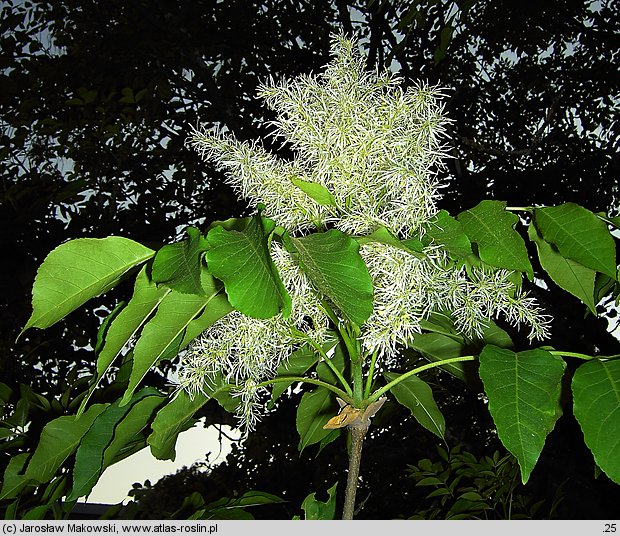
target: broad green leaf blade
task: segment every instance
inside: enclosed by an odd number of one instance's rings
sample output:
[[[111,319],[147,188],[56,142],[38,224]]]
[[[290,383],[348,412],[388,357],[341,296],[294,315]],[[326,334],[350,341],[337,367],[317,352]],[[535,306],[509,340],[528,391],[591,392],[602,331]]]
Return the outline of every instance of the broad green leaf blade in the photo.
[[[416,376],[410,376],[393,387],[390,390],[399,403],[409,409],[412,413],[415,419],[425,428],[443,440],[445,433],[445,420],[434,399],[432,391],[428,384]],[[384,376],[389,383],[401,375],[400,374],[392,373],[384,373]]]
[[[107,408],[108,404],[98,404],[92,406],[78,418],[72,415],[60,417],[49,422],[43,429],[39,442],[33,455],[28,464],[24,477],[42,483],[49,481],[65,460],[75,452],[81,440],[97,417]]]
[[[115,427],[113,439],[104,452],[104,468],[120,461],[126,457],[136,452],[135,444],[139,443],[138,451],[146,446],[146,437],[142,432],[153,420],[156,410],[162,406],[165,402],[165,397],[159,396],[148,396],[131,405],[130,410],[119,424]]]
[[[444,210],[440,210],[430,222],[425,227],[426,233],[422,240],[426,245],[431,244],[438,244],[443,246],[452,259],[464,258],[473,253],[470,240],[466,234],[461,223]]]
[[[547,436],[562,413],[559,401],[562,377],[565,369],[565,361],[542,349],[538,349],[516,353],[509,350],[487,345],[480,355],[479,373],[489,400],[489,409],[497,428],[498,435],[503,444],[517,459],[521,468],[522,482],[526,483],[539,457]]]
[[[236,309],[253,318],[271,318],[283,310],[283,316],[288,316],[291,306],[290,297],[284,288],[270,255],[268,244],[268,236],[275,226],[271,220],[255,216],[248,223],[246,228],[241,232],[234,230],[229,231],[222,227],[215,227],[209,232],[207,237],[210,247],[206,255],[209,272],[224,283],[229,302]]]
[[[533,272],[524,241],[513,228],[518,221],[518,216],[505,210],[506,203],[497,201],[485,200],[473,208],[460,213],[457,217],[469,239],[477,244],[479,256],[482,261],[494,267],[524,272],[532,279]]]
[[[304,500],[301,506],[304,512],[305,520],[331,520],[335,519],[336,513],[336,494],[337,482],[327,491],[328,495],[328,500],[325,502],[317,500],[315,493],[309,494]]]
[[[73,240],[57,247],[45,259],[39,268],[34,282],[32,302],[33,312],[21,333],[30,327],[47,328],[54,324],[92,298],[104,293],[112,288],[134,267],[146,261],[154,255],[154,251],[134,241],[120,237],[111,236],[103,239],[86,238]]]
[[[361,245],[375,242],[389,245],[408,252],[419,258],[423,256],[419,254],[423,251],[423,246],[422,242],[416,239],[409,239],[402,241],[395,236],[385,227],[379,227],[372,233],[370,235],[355,237],[355,240]]]
[[[556,284],[582,301],[596,315],[596,304],[594,300],[594,291],[596,272],[571,259],[566,258],[558,252],[538,234],[537,230],[534,225],[530,225],[528,229],[528,234],[531,240],[535,242],[537,249],[540,262],[542,267]]]
[[[373,286],[367,267],[359,254],[359,246],[356,241],[340,231],[333,229],[323,233],[316,233],[300,238],[290,238],[287,242],[297,256],[301,266],[318,290],[331,300],[347,319],[360,326],[366,321],[372,312]]]
[[[148,277],[146,267],[143,267],[136,277],[133,296],[127,305],[112,322],[105,336],[105,341],[102,349],[97,358],[97,373],[95,381],[81,404],[78,415],[82,413],[90,397],[105,374],[116,358],[150,317],[170,290],[163,287],[159,288]]]
[[[233,310],[227,299],[225,293],[222,288],[221,291],[212,298],[208,305],[201,314],[189,323],[185,331],[183,339],[180,345],[180,349],[184,348],[192,341],[212,325],[218,320],[229,313]],[[208,276],[214,289],[220,289],[219,283]]]
[[[11,457],[5,470],[3,478],[2,487],[0,491],[0,500],[3,500],[16,497],[28,484],[35,483],[35,481],[31,479],[25,478],[22,472],[29,458],[29,453],[25,452]]]
[[[575,373],[572,382],[572,389],[574,400],[574,413],[583,431],[585,442],[592,452],[597,465],[616,483],[620,485],[620,360],[603,361],[593,360],[580,366]]]
[[[185,229],[189,237],[182,242],[163,246],[155,256],[152,268],[152,279],[159,284],[164,284],[177,292],[202,295],[204,291],[201,283],[201,269],[203,253],[208,249],[208,243],[197,228],[191,227]]]
[[[298,448],[300,452],[308,446],[319,442],[331,432],[322,428],[333,415],[334,411],[332,399],[330,391],[320,387],[315,390],[304,394],[297,409],[296,427],[300,437],[300,442]]]
[[[420,334],[416,334],[413,341],[409,346],[422,354],[427,359],[432,362],[435,362],[459,356],[466,355],[465,350],[466,346],[463,340],[459,340],[443,334],[437,333],[424,333]],[[465,382],[467,381],[467,377],[465,369],[467,363],[452,363],[440,367],[445,370],[457,378]]]
[[[154,317],[145,325],[133,351],[133,364],[128,387],[120,404],[124,404],[128,402],[132,394],[149,370],[153,366],[162,358],[175,355],[179,351],[185,331],[191,321],[199,315],[205,307],[209,307],[211,301],[215,299],[221,291],[208,273],[204,272],[202,285],[205,290],[206,296],[200,296],[172,291],[161,301]],[[218,311],[222,313],[222,310],[218,301]],[[217,318],[212,317],[214,322]]]
[[[146,388],[132,398],[130,404],[120,407],[118,401],[109,406],[98,416],[82,439],[76,452],[75,462],[73,472],[73,487],[67,501],[73,501],[89,494],[106,467],[104,463],[104,453],[113,440],[115,428],[125,417],[133,405],[147,396],[158,395],[157,391],[151,388]]]
[[[182,389],[169,403],[159,410],[151,426],[152,431],[147,440],[154,457],[161,460],[175,460],[176,455],[175,446],[178,434],[194,425],[193,416],[210,398],[201,393],[197,393],[192,397]]]
[[[321,184],[313,182],[301,180],[296,178],[291,179],[294,185],[305,193],[320,205],[324,205],[335,206],[336,204],[335,198],[329,190]]]
[[[614,240],[603,221],[590,211],[574,203],[566,203],[556,207],[538,208],[534,210],[534,218],[535,224],[544,240],[556,246],[562,256],[577,262],[586,267],[605,274],[616,280],[617,275],[615,245]]]

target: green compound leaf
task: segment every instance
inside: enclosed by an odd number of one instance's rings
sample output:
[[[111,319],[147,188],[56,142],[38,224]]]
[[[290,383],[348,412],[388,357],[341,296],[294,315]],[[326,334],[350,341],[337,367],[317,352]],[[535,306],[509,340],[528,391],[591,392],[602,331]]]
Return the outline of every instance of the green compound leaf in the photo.
[[[520,465],[523,484],[527,482],[543,448],[546,437],[553,428],[562,411],[559,403],[562,377],[566,366],[563,360],[542,349],[538,349],[516,353],[509,350],[487,345],[480,355],[479,373],[489,400],[489,409],[497,428],[498,435],[503,444],[517,459]]]
[[[336,202],[334,197],[330,191],[325,187],[318,183],[303,180],[295,178],[292,178],[292,183],[310,197],[317,203],[320,205],[336,206]]]
[[[160,303],[156,313],[150,321],[145,325],[133,351],[133,363],[128,387],[121,402],[122,405],[128,403],[134,391],[152,366],[162,359],[174,357],[181,348],[185,332],[191,322],[206,308],[210,308],[210,302],[216,298],[222,291],[210,275],[203,270],[202,285],[205,291],[205,296],[179,293],[175,291],[168,293]],[[219,313],[229,312],[220,307],[221,303],[217,302],[217,313],[208,319],[213,322],[220,318]]]
[[[588,268],[605,274],[616,280],[616,257],[614,240],[603,221],[590,211],[574,203],[566,203],[556,207],[538,208],[534,210],[534,218],[535,224],[545,241],[555,246],[563,257],[577,262]]]
[[[574,400],[574,413],[583,431],[585,442],[593,454],[596,463],[607,475],[613,481],[620,485],[620,360],[605,361],[593,360],[579,367],[575,373],[572,382],[572,389]]]
[[[50,480],[65,460],[75,452],[82,438],[87,432],[94,421],[106,408],[108,404],[98,404],[92,406],[78,418],[73,415],[59,417],[49,422],[43,429],[39,442],[23,476],[24,480],[33,480],[39,483],[43,483]]]
[[[403,380],[391,388],[390,390],[400,404],[409,409],[416,420],[425,428],[443,440],[445,432],[445,420],[434,399],[432,391],[426,382],[414,375]],[[400,377],[400,374],[394,373],[383,373],[386,380],[390,382]]]
[[[334,411],[331,392],[325,388],[319,387],[315,391],[304,393],[298,407],[296,419],[296,427],[300,437],[300,442],[298,448],[300,452],[308,446],[319,442],[331,432],[322,428],[333,415]]]
[[[208,243],[196,227],[187,227],[188,238],[182,242],[163,246],[155,256],[152,268],[152,280],[159,284],[163,284],[172,289],[182,293],[202,295],[204,291],[201,284],[201,269],[203,253],[208,250]]]
[[[154,398],[154,402],[161,404],[164,398],[154,388],[146,388],[134,396],[128,405],[120,407],[118,401],[107,407],[94,421],[92,425],[82,439],[76,453],[73,475],[73,487],[66,501],[73,501],[90,493],[106,467],[110,465],[114,457],[122,445],[117,441],[114,449],[109,449],[114,438],[116,427],[136,404],[146,397]],[[125,437],[127,443],[134,437]]]
[[[92,298],[106,292],[112,288],[134,267],[146,261],[154,255],[154,251],[134,241],[120,237],[111,236],[103,239],[86,238],[73,240],[57,247],[45,259],[39,268],[34,282],[32,302],[33,312],[21,333],[31,327],[44,328],[49,327],[57,322]]]
[[[272,220],[255,216],[248,223],[244,231],[228,230],[220,226],[210,229],[207,237],[210,247],[206,255],[209,272],[224,283],[229,302],[236,309],[248,316],[255,318],[270,318],[282,311],[284,318],[290,314],[291,304],[290,297],[283,285],[271,258],[268,243],[268,236],[275,226]]]
[[[133,295],[126,307],[122,309],[110,325],[105,335],[103,347],[97,358],[97,372],[95,380],[81,404],[78,415],[82,413],[90,397],[105,374],[116,358],[151,316],[164,298],[171,290],[163,287],[158,288],[148,277],[146,267],[142,267],[136,278]]]
[[[425,227],[426,233],[422,240],[425,245],[434,244],[438,244],[443,246],[452,259],[456,259],[465,258],[472,253],[471,243],[463,228],[462,224],[454,218],[445,210],[440,210],[430,222]]]
[[[324,502],[316,499],[316,494],[314,493],[309,494],[304,500],[301,507],[304,512],[304,516],[305,520],[334,520],[336,515],[336,493],[337,483],[327,490],[328,496],[328,500]]]
[[[534,225],[530,225],[528,229],[528,234],[530,238],[536,245],[540,262],[542,267],[556,284],[582,301],[596,315],[596,306],[594,295],[596,272],[571,259],[566,258],[555,249],[551,244],[547,243],[537,231]]]
[[[504,202],[485,200],[473,208],[460,213],[457,217],[469,239],[477,244],[479,257],[484,262],[494,267],[523,272],[527,273],[531,280],[533,276],[533,271],[523,239],[513,228],[519,220],[518,216],[506,211]]]
[[[287,245],[293,254],[297,256],[299,263],[318,290],[331,300],[336,307],[353,323],[360,326],[366,321],[372,312],[373,286],[367,267],[359,254],[359,246],[356,241],[340,231],[333,229],[323,233],[316,233],[300,238],[287,238]]]

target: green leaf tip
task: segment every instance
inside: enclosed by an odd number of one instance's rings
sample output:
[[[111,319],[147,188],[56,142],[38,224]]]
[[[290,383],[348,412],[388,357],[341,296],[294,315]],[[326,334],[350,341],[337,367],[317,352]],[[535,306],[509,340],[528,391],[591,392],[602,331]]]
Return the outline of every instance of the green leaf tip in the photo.
[[[541,348],[517,353],[488,344],[480,355],[480,366],[479,371],[489,403],[489,410],[495,423],[499,437],[504,445],[517,459],[521,469],[522,483],[526,483],[540,455],[547,436],[562,413],[560,402],[561,381],[566,365],[562,359]]]

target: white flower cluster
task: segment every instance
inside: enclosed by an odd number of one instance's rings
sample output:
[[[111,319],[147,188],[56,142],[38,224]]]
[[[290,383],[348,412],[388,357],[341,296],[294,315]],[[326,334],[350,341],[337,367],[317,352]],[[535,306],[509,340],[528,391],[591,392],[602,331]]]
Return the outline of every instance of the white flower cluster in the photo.
[[[273,132],[295,151],[296,157],[292,162],[286,162],[270,154],[255,143],[239,142],[230,136],[195,129],[190,138],[191,144],[206,158],[228,173],[228,181],[240,194],[254,205],[260,201],[266,205],[265,215],[271,217],[291,233],[329,223],[346,233],[365,234],[382,225],[401,236],[410,236],[436,212],[437,189],[436,172],[445,155],[441,142],[446,124],[438,90],[421,84],[403,91],[398,78],[387,72],[379,75],[367,72],[355,42],[335,36],[332,48],[333,60],[322,74],[315,76],[301,76],[291,81],[273,82],[260,88],[259,94],[277,114]],[[320,184],[333,195],[336,205],[321,205],[294,185],[293,179]]]
[[[376,352],[381,356],[394,357],[399,345],[405,345],[411,342],[415,334],[421,332],[420,321],[429,317],[433,311],[444,311],[452,315],[456,329],[468,336],[481,336],[490,319],[503,316],[514,325],[525,323],[531,326],[530,338],[546,338],[548,328],[548,318],[541,313],[534,301],[515,289],[514,285],[509,279],[511,272],[501,270],[488,272],[478,268],[468,279],[465,268],[456,268],[450,263],[441,249],[434,247],[426,248],[422,259],[401,249],[381,243],[372,243],[363,245],[360,252],[368,267],[374,286],[373,313],[361,330],[362,345],[368,354]]]
[[[383,225],[402,239],[421,234],[422,226],[435,215],[439,189],[435,173],[445,155],[442,145],[445,123],[438,89],[421,85],[402,91],[399,79],[388,73],[367,73],[355,42],[335,36],[332,49],[333,59],[322,74],[263,86],[259,93],[276,112],[275,131],[296,153],[293,161],[282,161],[254,143],[242,143],[229,136],[194,130],[189,141],[201,154],[227,172],[228,182],[253,204],[265,203],[266,214],[293,234],[315,228],[333,227],[352,234],[368,234]],[[394,356],[400,344],[408,344],[421,329],[419,323],[434,311],[450,312],[457,328],[468,335],[480,335],[489,319],[502,315],[514,324],[527,323],[531,328],[531,337],[545,338],[548,323],[533,301],[516,291],[507,271],[477,271],[468,278],[464,269],[455,267],[439,247],[428,247],[421,259],[400,248],[374,242],[365,244],[360,252],[369,269],[374,288],[373,314],[360,329],[363,351],[386,358]],[[260,397],[260,382],[273,376],[278,366],[300,344],[310,338],[318,345],[327,342],[329,323],[317,291],[286,251],[275,241],[271,244],[274,262],[292,299],[293,312],[286,321],[281,315],[265,320],[251,319],[236,311],[219,320],[194,343],[185,356],[180,374],[182,386],[191,392],[199,390],[213,373],[220,372],[238,386],[239,416],[245,428],[253,428],[259,416],[255,405]],[[336,201],[332,204],[320,204],[293,183],[295,179],[320,185],[328,190]]]

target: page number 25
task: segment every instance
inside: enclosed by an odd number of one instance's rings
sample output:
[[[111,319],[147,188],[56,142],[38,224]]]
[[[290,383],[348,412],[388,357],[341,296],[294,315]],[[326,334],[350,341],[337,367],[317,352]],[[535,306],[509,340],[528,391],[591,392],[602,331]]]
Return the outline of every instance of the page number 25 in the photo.
[[[604,528],[603,532],[606,533],[615,533],[616,531],[616,523],[606,523],[605,525],[604,523]]]

